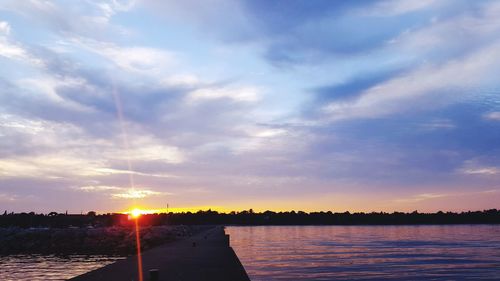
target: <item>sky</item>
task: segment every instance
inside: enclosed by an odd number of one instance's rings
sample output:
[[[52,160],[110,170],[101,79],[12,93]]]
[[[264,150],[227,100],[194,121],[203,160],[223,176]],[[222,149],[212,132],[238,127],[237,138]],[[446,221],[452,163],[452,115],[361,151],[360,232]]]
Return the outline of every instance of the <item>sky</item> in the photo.
[[[500,2],[459,0],[317,1],[223,1],[83,0],[79,1],[1,0],[0,5],[0,209],[9,211],[62,212],[117,212],[136,207],[161,210],[168,205],[173,210],[213,209],[223,211],[239,210],[370,211],[461,211],[500,208]]]

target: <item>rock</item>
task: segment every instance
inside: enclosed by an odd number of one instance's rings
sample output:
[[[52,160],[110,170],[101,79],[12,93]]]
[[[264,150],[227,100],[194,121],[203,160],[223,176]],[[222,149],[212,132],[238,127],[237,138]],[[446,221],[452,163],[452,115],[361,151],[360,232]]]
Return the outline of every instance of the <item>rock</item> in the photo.
[[[134,254],[136,250],[136,243],[135,228],[122,226],[115,226],[111,227],[83,228],[75,228],[75,227],[63,229],[57,228],[32,228],[28,229],[18,228],[0,228],[0,254],[33,254],[37,253],[50,254],[94,254],[117,255],[127,255]],[[146,250],[164,243],[190,236],[194,233],[204,229],[204,227],[170,226],[149,226],[140,228],[140,233],[142,250]]]

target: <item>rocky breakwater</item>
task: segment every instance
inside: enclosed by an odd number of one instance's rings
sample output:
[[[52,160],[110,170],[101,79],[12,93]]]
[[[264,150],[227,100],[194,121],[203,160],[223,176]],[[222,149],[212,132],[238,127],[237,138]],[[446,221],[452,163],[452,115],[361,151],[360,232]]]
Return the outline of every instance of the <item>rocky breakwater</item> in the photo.
[[[114,226],[112,227],[86,228],[0,228],[0,255],[17,254],[92,254],[117,255],[127,255],[134,254],[136,250],[136,244],[135,227]],[[188,237],[201,230],[207,227],[183,226],[145,226],[140,229],[141,248],[145,250],[164,243]]]

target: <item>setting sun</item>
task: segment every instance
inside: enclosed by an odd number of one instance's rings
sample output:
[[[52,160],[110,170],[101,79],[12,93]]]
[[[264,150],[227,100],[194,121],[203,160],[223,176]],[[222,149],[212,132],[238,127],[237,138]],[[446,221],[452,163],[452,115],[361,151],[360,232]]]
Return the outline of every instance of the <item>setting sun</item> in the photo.
[[[133,209],[130,213],[130,214],[133,218],[137,218],[141,216],[142,215],[142,211],[139,209]]]
[[[127,214],[128,214],[130,218],[134,218],[134,219],[138,218],[143,215],[150,214],[160,213],[160,211],[159,210],[149,209],[134,208],[129,210],[122,213]]]

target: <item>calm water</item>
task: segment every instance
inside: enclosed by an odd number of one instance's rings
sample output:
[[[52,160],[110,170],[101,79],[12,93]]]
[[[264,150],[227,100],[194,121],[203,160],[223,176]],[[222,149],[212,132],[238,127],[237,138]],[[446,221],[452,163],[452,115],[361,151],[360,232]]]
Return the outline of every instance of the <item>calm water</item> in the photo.
[[[58,256],[26,255],[17,255],[15,256],[0,256],[0,280],[5,281],[36,280],[65,280],[104,266],[122,258],[118,257],[72,255],[64,257]]]
[[[456,226],[269,226],[247,227],[227,227],[227,231],[231,236],[231,243],[244,266],[253,281],[272,280],[428,280],[500,280],[500,226],[490,225],[460,225]]]

